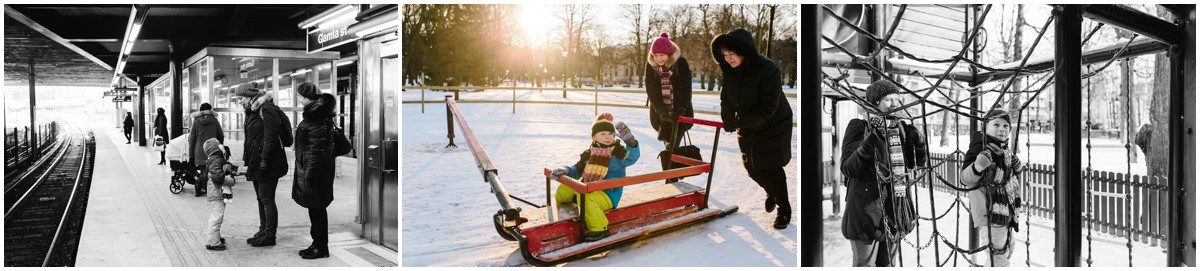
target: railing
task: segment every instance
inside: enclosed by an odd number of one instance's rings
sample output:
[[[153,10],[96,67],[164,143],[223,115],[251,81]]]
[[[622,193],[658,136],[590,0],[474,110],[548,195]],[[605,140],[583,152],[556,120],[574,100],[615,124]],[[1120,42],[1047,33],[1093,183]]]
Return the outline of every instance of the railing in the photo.
[[[55,122],[35,126],[32,131],[29,126],[17,128],[5,129],[4,143],[5,165],[5,169],[7,173],[12,173],[21,171],[32,162],[37,160],[43,151],[47,149],[48,145],[54,142],[57,138],[58,128]]]
[[[544,104],[567,105],[592,105],[596,115],[600,106],[626,108],[637,108],[644,109],[649,107],[644,103],[600,103],[599,98],[599,93],[645,94],[645,90],[613,89],[606,89],[597,87],[589,88],[522,87],[514,86],[499,86],[493,87],[475,86],[471,87],[451,86],[404,86],[405,89],[420,89],[422,98],[418,101],[403,101],[404,104],[421,104],[421,112],[425,113],[425,103],[444,103],[444,100],[425,100],[425,90],[441,90],[453,92],[453,100],[459,103],[510,103],[512,107],[512,112],[516,113],[516,104]],[[517,100],[517,94],[518,90],[529,91],[563,91],[565,99],[565,92],[581,92],[593,94],[593,102],[549,101],[539,101]],[[462,100],[458,94],[462,91],[512,91],[512,100]],[[703,110],[695,109],[694,113],[719,116],[721,111]],[[719,95],[721,91],[694,91],[692,95]],[[796,98],[798,94],[792,93],[783,94],[789,98]],[[797,125],[793,121],[793,126]]]

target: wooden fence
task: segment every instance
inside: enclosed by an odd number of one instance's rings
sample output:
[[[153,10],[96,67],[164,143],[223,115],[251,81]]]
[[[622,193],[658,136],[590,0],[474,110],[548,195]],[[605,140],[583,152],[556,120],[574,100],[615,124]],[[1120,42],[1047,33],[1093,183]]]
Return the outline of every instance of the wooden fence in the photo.
[[[1091,193],[1085,197],[1088,206],[1084,206],[1083,221],[1091,224],[1092,231],[1125,238],[1126,234],[1132,234],[1132,239],[1146,244],[1158,246],[1166,243],[1169,214],[1168,206],[1169,202],[1168,180],[1164,177],[1153,177],[1103,171],[1096,171],[1090,176],[1084,172],[1085,187],[1090,187]],[[1029,215],[1046,219],[1053,219],[1055,210],[1055,170],[1053,166],[1042,164],[1029,164],[1021,177],[1027,185],[1022,197],[1023,204],[1029,207]],[[947,161],[934,168],[931,174],[935,191],[954,195],[958,191],[945,185],[939,178],[960,187],[967,186],[958,183],[958,172],[961,167],[961,156],[951,157],[947,154],[933,153],[929,162],[933,165]],[[834,185],[834,194],[827,195],[826,199],[838,199],[837,188],[843,180],[833,180],[831,176],[822,181],[826,185]],[[834,169],[832,163],[824,162],[826,173],[832,173]],[[1092,210],[1092,218],[1087,217],[1087,210]],[[927,182],[921,182],[919,187],[926,187]]]

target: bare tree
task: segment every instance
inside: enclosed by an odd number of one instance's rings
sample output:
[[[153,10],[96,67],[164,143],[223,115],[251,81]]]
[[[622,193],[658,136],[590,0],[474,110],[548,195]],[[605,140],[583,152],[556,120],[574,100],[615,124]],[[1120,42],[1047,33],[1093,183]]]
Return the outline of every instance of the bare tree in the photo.
[[[564,69],[566,69],[563,80],[565,84],[567,79],[577,74],[570,66],[573,58],[578,58],[579,50],[583,42],[582,38],[585,30],[591,27],[594,17],[592,5],[582,5],[568,4],[560,6],[556,16],[562,24],[563,36],[560,44],[564,52],[567,52],[564,58]],[[563,96],[566,99],[567,93],[564,89]],[[573,83],[578,86],[577,78]]]
[[[621,6],[622,13],[621,18],[625,21],[632,39],[632,46],[630,49],[634,52],[630,63],[640,63],[645,58],[646,52],[646,47],[641,45],[646,40],[644,35],[650,31],[646,28],[650,23],[643,23],[643,19],[645,14],[642,4],[627,4]],[[643,87],[644,78],[642,73],[636,72],[639,65],[634,64],[631,74],[637,77],[637,83],[639,88]]]

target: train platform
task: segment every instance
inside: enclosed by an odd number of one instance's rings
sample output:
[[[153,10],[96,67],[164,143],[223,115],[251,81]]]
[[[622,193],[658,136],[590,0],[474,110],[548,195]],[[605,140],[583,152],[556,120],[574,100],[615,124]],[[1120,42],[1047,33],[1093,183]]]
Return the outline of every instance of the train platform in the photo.
[[[252,247],[245,242],[258,230],[257,206],[252,185],[240,176],[234,188],[234,201],[227,205],[222,234],[227,240],[228,249],[224,251],[210,251],[205,249],[208,207],[204,197],[194,197],[193,185],[187,185],[180,194],[172,194],[168,188],[172,172],[167,165],[158,165],[159,153],[151,147],[120,142],[124,137],[120,130],[109,125],[95,125],[96,147],[95,167],[88,204],[75,266],[225,266],[232,267],[255,266],[356,267],[397,266],[398,252],[360,238],[361,225],[355,222],[358,211],[358,179],[355,159],[339,157],[335,187],[335,200],[328,206],[330,258],[307,260],[298,257],[297,252],[312,243],[309,234],[310,225],[306,209],[291,200],[292,172],[280,179],[276,192],[279,220],[276,246]],[[241,141],[227,140],[235,164],[241,164]],[[294,155],[288,147],[288,165],[294,167]]]

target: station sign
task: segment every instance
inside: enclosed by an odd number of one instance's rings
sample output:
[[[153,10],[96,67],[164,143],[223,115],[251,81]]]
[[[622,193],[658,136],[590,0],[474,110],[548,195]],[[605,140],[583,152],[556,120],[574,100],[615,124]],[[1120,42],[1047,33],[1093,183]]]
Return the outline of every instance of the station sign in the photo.
[[[103,96],[106,97],[125,97],[136,96],[136,93],[132,92],[128,92],[120,91],[122,92],[114,91],[105,91]]]
[[[130,96],[126,96],[122,97],[114,97],[112,101],[115,102],[128,102],[132,101],[132,97]]]
[[[340,20],[340,22],[328,23],[323,23],[317,27],[313,27],[308,31],[306,48],[309,53],[319,52],[330,48],[354,41],[358,38],[355,33],[348,32],[349,27],[358,21],[352,20]]]

